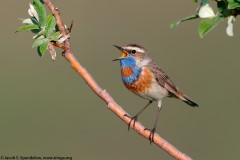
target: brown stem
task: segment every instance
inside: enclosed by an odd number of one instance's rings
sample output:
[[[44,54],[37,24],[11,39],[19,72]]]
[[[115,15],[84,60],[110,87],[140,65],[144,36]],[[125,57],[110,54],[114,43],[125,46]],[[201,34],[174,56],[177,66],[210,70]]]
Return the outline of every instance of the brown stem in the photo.
[[[65,51],[69,49],[64,46],[56,42],[51,42],[52,45],[59,48],[63,49]]]
[[[127,124],[131,121],[131,118],[123,115],[130,115],[125,111],[124,111],[122,107],[117,104],[106,90],[102,89],[96,82],[87,70],[82,66],[81,65],[75,57],[73,53],[70,49],[70,41],[68,38],[64,43],[65,48],[65,52],[64,56],[66,60],[68,60],[72,67],[86,82],[89,86],[102,100],[106,102],[109,109],[113,112]],[[154,142],[157,146],[161,148],[176,159],[181,160],[191,160],[191,158],[187,155],[180,151],[157,134],[154,134],[154,139],[153,137]],[[51,1],[52,0],[44,0],[44,2],[48,7],[54,15],[56,19],[58,27],[59,28],[62,35],[64,36],[68,34],[65,28],[59,12],[57,8],[55,7]],[[150,135],[150,131],[146,130],[144,130],[145,128],[141,123],[137,122],[136,122],[134,126],[131,123],[131,128],[141,135],[147,139],[148,139],[149,135]]]

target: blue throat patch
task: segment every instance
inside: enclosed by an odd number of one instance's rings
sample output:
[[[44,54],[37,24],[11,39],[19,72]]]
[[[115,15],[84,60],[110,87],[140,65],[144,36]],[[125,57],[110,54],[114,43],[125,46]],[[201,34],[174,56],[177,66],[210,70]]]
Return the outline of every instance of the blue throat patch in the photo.
[[[135,59],[131,56],[129,56],[129,57],[121,59],[120,60],[120,66],[123,68],[127,67],[131,67],[131,68],[133,72],[133,74],[127,77],[122,77],[122,81],[125,83],[126,83],[130,84],[135,82],[138,78],[141,72],[141,68],[136,68],[136,63]]]

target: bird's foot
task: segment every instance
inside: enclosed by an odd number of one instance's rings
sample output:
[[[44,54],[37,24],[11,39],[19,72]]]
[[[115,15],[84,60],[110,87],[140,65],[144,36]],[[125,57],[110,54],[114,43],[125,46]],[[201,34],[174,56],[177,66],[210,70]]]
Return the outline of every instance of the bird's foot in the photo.
[[[133,123],[133,128],[135,125],[136,120],[137,122],[138,115],[136,115],[132,117],[129,115],[127,114],[123,115],[131,119],[129,123],[128,124],[128,129],[129,131],[132,121]]]
[[[146,130],[150,131],[149,137],[148,138],[150,142],[150,146],[152,143],[153,141],[154,143],[154,133],[155,135],[156,128],[154,128],[151,130],[147,128],[143,129]]]

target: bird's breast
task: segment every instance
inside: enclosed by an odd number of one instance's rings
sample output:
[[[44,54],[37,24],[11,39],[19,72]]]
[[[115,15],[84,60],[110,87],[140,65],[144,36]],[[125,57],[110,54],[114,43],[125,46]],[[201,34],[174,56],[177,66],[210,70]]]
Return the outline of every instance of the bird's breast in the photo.
[[[122,77],[128,78],[127,77],[135,75],[134,74],[134,73],[131,67],[123,67],[125,68],[121,68],[121,73]]]
[[[167,89],[158,84],[153,73],[147,68],[146,67],[142,67],[140,72],[138,78],[134,79],[135,80],[131,83],[129,83],[123,80],[125,87],[137,95],[138,95],[143,98],[150,100],[160,100],[167,96],[169,94]],[[134,73],[134,71],[129,68],[124,68],[126,69],[122,69],[122,77],[124,76],[133,77]]]
[[[137,74],[139,74],[138,77],[135,77],[134,81],[131,82],[133,83],[129,83],[123,80],[125,86],[131,91],[135,93],[146,92],[150,89],[153,81],[154,77],[153,73],[150,72],[148,68],[142,67],[140,72]],[[121,70],[122,76],[123,77],[134,77],[134,72],[131,68],[124,68]]]

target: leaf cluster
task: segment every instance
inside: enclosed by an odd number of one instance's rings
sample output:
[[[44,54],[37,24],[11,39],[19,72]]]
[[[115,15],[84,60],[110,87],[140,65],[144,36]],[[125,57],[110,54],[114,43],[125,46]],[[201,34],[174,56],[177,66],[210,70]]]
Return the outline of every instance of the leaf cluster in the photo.
[[[235,21],[235,19],[240,13],[240,0],[214,0],[217,8],[217,12],[218,13],[214,14],[213,9],[209,6],[210,0],[201,0],[198,7],[196,11],[193,15],[189,16],[186,17],[181,19],[176,22],[173,22],[170,27],[173,28],[177,27],[179,24],[185,21],[194,19],[198,19],[200,18],[201,20],[199,24],[198,31],[201,38],[202,38],[224,20],[227,18],[228,20],[230,17],[234,17],[234,21]],[[232,24],[233,22],[232,20],[232,22],[228,22],[228,24]],[[228,31],[227,32],[227,33],[230,37],[231,36],[233,35],[228,34]],[[194,0],[194,2],[198,2],[198,0]],[[232,28],[232,26],[230,28],[231,28],[230,31]],[[227,30],[229,30],[229,28],[228,28]]]
[[[36,46],[40,57],[41,56],[43,56],[51,43],[52,42],[57,42],[60,37],[60,32],[57,27],[55,18],[52,14],[46,15],[46,10],[42,1],[38,0],[33,0],[33,6],[31,3],[28,12],[31,17],[23,20],[22,23],[26,25],[20,27],[17,31],[17,32],[22,31],[31,31],[35,34],[33,38],[35,40],[32,46],[34,48]]]

